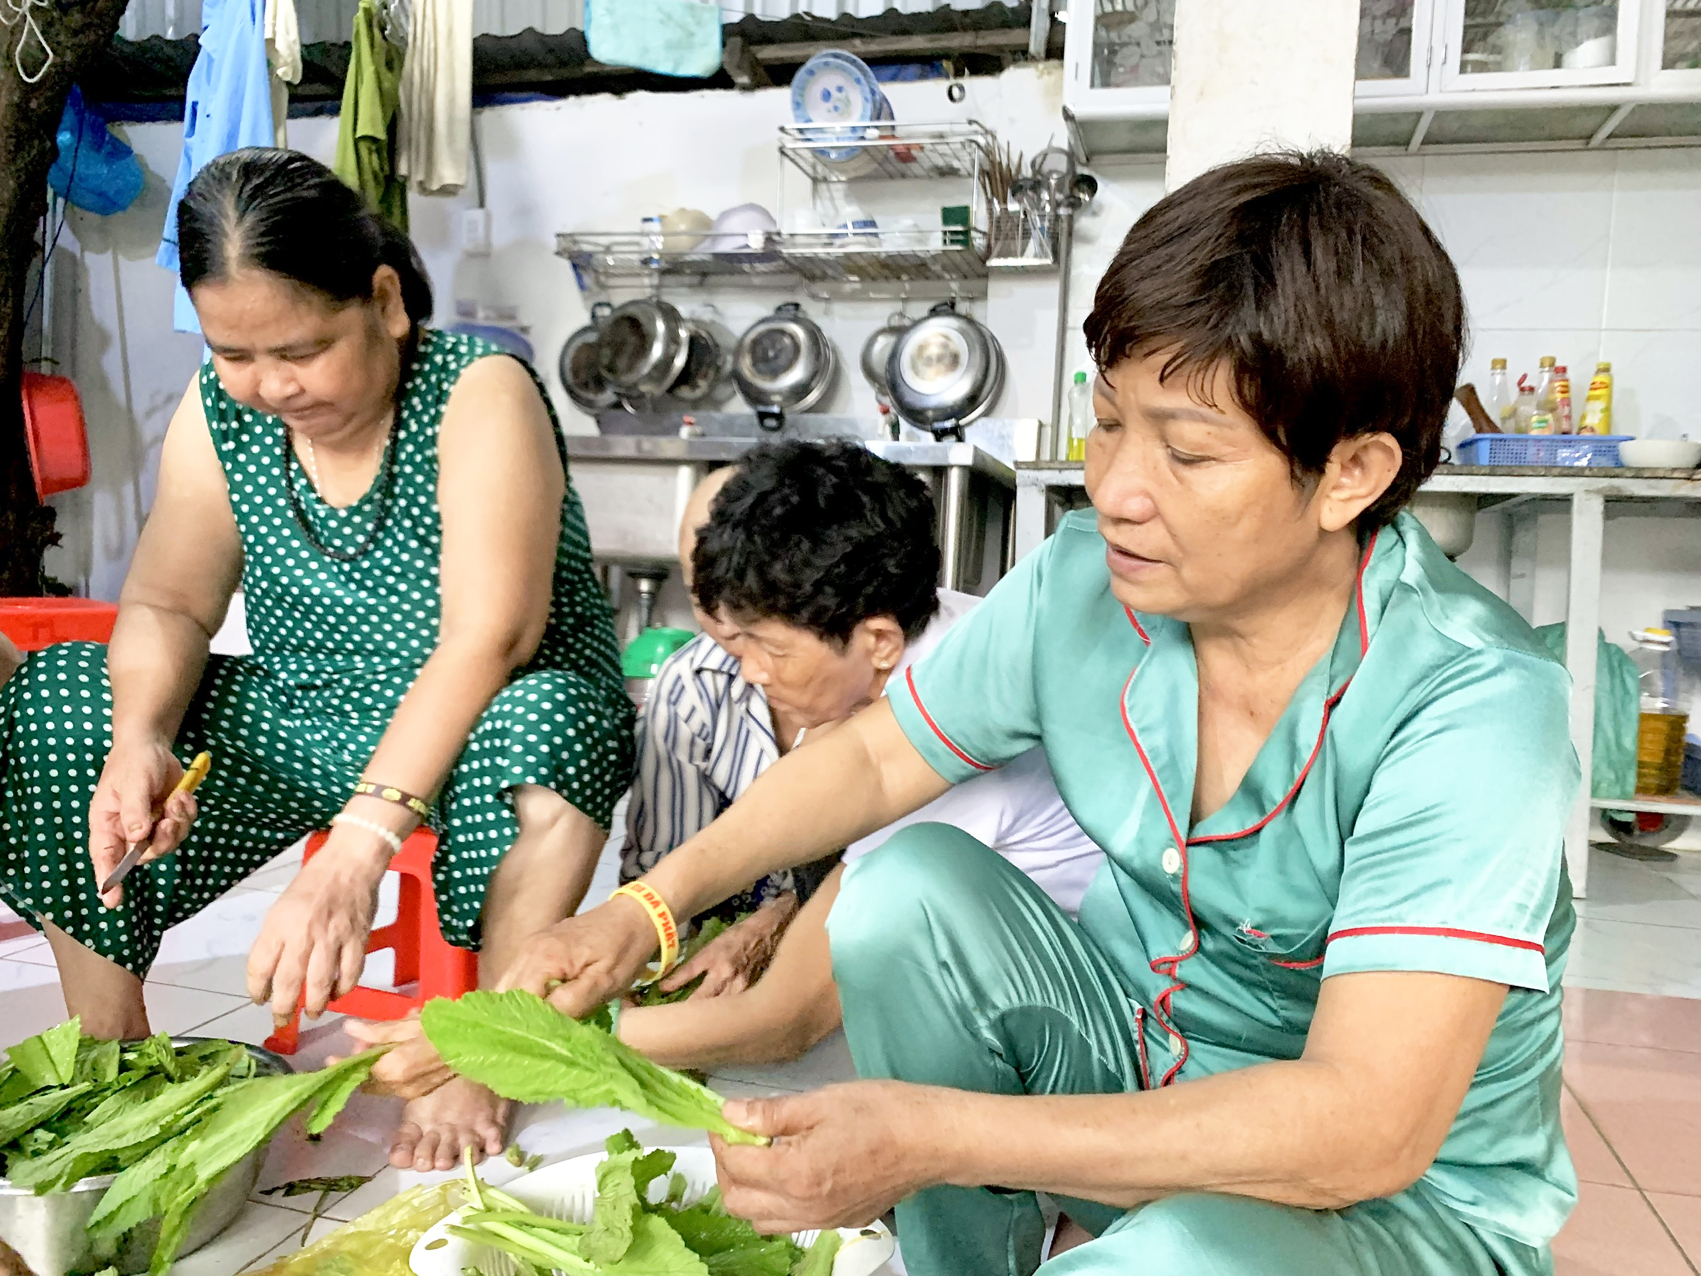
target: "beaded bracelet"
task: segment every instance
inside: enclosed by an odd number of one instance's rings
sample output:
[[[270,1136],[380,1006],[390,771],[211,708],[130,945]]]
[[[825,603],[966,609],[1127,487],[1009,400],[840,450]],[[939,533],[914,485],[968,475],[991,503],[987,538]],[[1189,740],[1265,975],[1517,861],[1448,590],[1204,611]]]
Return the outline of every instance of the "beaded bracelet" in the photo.
[[[430,805],[426,800],[393,786],[383,785],[363,779],[354,786],[354,795],[373,797],[389,803],[402,806],[414,813],[422,821],[430,816]]]
[[[376,835],[390,847],[392,856],[399,854],[403,848],[403,840],[398,834],[375,821],[345,812],[337,814],[330,822],[334,825],[345,825],[358,828]]]

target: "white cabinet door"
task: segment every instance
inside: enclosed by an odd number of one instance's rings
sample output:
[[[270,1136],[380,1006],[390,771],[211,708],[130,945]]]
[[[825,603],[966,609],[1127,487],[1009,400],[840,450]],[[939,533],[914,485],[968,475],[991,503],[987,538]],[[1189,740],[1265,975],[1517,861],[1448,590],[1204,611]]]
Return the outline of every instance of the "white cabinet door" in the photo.
[[[1445,92],[1551,88],[1630,83],[1635,78],[1642,0],[1446,0],[1442,21],[1440,88]]]
[[[1065,60],[1073,105],[1101,112],[1121,107],[1137,110],[1168,105],[1173,41],[1175,0],[1071,0],[1065,43]]]

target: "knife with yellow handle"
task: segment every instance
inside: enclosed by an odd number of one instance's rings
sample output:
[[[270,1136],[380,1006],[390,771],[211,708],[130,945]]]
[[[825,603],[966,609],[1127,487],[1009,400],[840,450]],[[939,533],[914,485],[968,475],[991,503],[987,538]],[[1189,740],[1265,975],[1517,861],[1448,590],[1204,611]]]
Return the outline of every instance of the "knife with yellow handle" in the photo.
[[[129,849],[107,879],[100,887],[99,893],[104,896],[122,883],[152,847],[154,839],[150,836]],[[203,752],[196,756],[167,799],[182,794],[191,794],[197,789],[210,771],[212,759],[210,753]]]

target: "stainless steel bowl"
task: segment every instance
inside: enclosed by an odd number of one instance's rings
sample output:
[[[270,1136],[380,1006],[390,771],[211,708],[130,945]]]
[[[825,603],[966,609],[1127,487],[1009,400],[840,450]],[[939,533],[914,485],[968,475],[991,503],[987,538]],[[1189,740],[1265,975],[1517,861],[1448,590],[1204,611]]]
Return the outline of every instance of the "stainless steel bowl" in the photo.
[[[0,1178],[0,1235],[38,1276],[62,1276],[114,1266],[125,1276],[146,1271],[159,1233],[159,1219],[148,1220],[119,1239],[114,1252],[98,1249],[87,1236],[87,1223],[115,1176],[107,1175],[82,1179],[66,1192],[37,1196],[32,1189],[15,1187]],[[235,1164],[220,1178],[196,1209],[179,1256],[188,1254],[208,1243],[236,1218],[253,1192],[268,1148],[263,1145]],[[284,1059],[269,1051],[249,1045],[260,1075],[284,1074],[293,1071]],[[205,1038],[174,1038],[174,1045],[183,1046]]]
[[[570,335],[559,356],[558,371],[565,390],[576,405],[591,414],[613,407],[618,403],[618,396],[603,376],[600,366],[600,340],[602,328],[613,308],[607,302],[598,302],[592,307],[591,321]]]
[[[787,411],[805,411],[820,401],[834,384],[838,369],[836,349],[819,326],[794,303],[785,303],[750,327],[740,339],[734,357],[734,377],[740,394],[756,413],[760,427],[773,432],[782,429]]]
[[[683,318],[672,304],[655,298],[630,301],[614,309],[603,324],[598,344],[598,365],[606,384],[624,398],[650,400],[670,391],[684,369],[689,355],[689,339]]]

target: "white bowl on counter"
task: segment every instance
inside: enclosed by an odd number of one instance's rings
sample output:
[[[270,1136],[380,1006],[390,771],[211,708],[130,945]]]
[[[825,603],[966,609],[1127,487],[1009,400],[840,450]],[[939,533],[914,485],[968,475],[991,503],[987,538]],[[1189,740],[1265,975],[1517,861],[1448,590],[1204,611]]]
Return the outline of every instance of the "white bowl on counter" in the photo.
[[[1650,439],[1633,439],[1619,443],[1619,452],[1622,466],[1634,468],[1690,469],[1701,463],[1701,443],[1684,440]]]

